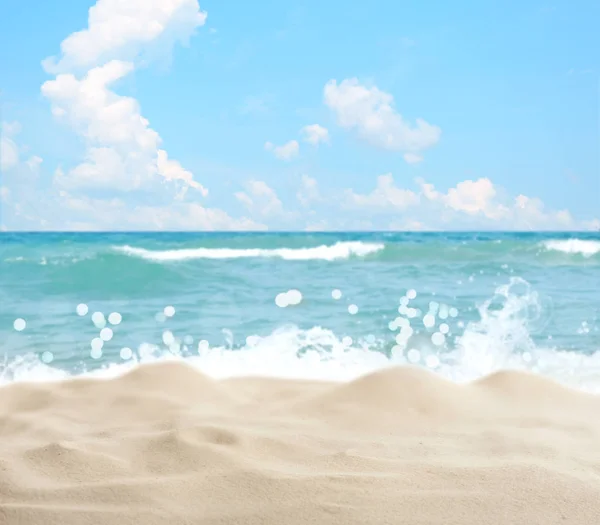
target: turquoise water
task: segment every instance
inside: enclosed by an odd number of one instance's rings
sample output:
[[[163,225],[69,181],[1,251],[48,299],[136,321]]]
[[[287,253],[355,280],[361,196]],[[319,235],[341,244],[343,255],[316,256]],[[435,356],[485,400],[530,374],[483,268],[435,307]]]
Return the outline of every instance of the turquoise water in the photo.
[[[0,234],[0,337],[4,359],[0,367],[0,381],[48,379],[83,373],[112,375],[144,361],[182,358],[217,377],[249,373],[296,377],[346,379],[391,364],[409,363],[430,368],[456,381],[470,380],[500,368],[525,368],[592,390],[600,390],[600,235],[596,233],[286,233],[74,233]]]

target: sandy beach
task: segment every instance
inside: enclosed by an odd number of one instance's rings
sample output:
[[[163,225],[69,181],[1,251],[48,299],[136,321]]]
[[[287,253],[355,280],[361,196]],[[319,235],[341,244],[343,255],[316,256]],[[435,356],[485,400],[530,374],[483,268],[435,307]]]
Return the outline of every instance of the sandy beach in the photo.
[[[0,523],[13,525],[166,524],[388,524],[594,524],[600,515],[600,398],[568,389],[541,378],[514,372],[502,372],[468,385],[456,385],[417,368],[390,368],[348,383],[305,382],[262,378],[243,378],[215,381],[182,363],[144,365],[125,375],[111,380],[76,379],[63,382],[9,385],[0,390]]]

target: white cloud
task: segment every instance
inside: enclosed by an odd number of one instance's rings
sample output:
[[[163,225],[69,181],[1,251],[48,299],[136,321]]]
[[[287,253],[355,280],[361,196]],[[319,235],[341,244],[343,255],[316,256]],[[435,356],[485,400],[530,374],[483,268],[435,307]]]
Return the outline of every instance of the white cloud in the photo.
[[[45,61],[46,70],[58,73],[55,79],[45,82],[41,89],[43,95],[51,101],[53,115],[68,123],[86,140],[87,148],[84,162],[63,174],[59,182],[66,188],[98,188],[127,191],[149,186],[159,181],[169,181],[198,190],[204,196],[208,192],[179,162],[169,159],[167,152],[161,148],[161,138],[142,115],[136,99],[119,95],[112,90],[112,85],[132,72],[143,51],[151,50],[153,45],[186,41],[196,28],[204,23],[207,14],[200,12],[197,0],[135,0],[128,2],[117,0],[99,0],[90,9],[88,27],[67,37],[61,44],[62,57]],[[77,75],[77,70],[84,70],[84,75]]]
[[[20,132],[21,126],[16,122],[11,123],[1,123],[0,136],[0,169],[4,171],[11,169],[19,163],[19,149],[13,137]]]
[[[20,133],[22,129],[22,127],[20,123],[16,121],[12,121],[14,122],[3,122],[2,125],[2,133],[8,135],[8,136],[12,136],[16,135]]]
[[[235,193],[236,199],[244,205],[251,214],[265,217],[283,214],[283,205],[276,192],[263,181],[251,180],[246,183],[246,192],[239,192]]]
[[[304,229],[304,231],[309,232],[317,232],[326,231],[330,229],[331,229],[328,222],[323,219],[316,222],[312,222],[307,224]]]
[[[301,178],[300,188],[297,193],[296,196],[298,200],[303,206],[308,207],[312,202],[317,201],[321,199],[320,193],[316,179],[312,178],[304,173]]]
[[[35,155],[31,157],[26,161],[26,163],[27,167],[32,171],[37,171],[44,160],[40,157],[36,155]]]
[[[116,0],[99,0],[90,10],[88,28],[66,38],[61,45],[62,56],[45,61],[46,70],[56,73],[56,77],[42,85],[42,92],[50,101],[54,116],[67,123],[84,139],[86,146],[84,161],[76,167],[63,171],[59,166],[54,175],[55,186],[43,189],[33,185],[14,184],[2,191],[2,199],[10,199],[4,209],[5,225],[12,229],[121,229],[228,230],[265,229],[264,225],[245,217],[233,218],[224,211],[181,200],[187,188],[195,188],[203,196],[207,191],[176,161],[171,159],[161,145],[161,138],[142,115],[137,101],[133,98],[118,95],[114,90],[114,84],[131,73],[137,65],[142,64],[177,41],[185,41],[196,27],[203,24],[206,15],[200,12],[197,0],[133,0],[127,3]],[[177,182],[173,189],[179,192],[163,191],[143,194],[143,205],[131,198],[93,198],[81,192],[88,187],[117,190],[158,189],[156,182]],[[35,156],[19,165],[34,172],[42,160]]]
[[[69,35],[61,44],[61,58],[51,57],[43,62],[45,69],[53,74],[80,69],[85,70],[113,59],[135,60],[153,44],[159,43],[162,48],[168,51],[177,40],[185,44],[197,28],[205,24],[207,14],[201,11],[197,0],[99,0],[89,10],[87,28]]]
[[[471,180],[466,180],[457,184],[456,187],[449,189],[444,199],[447,205],[453,209],[458,211],[462,211],[469,214],[476,214],[481,213],[487,217],[494,219],[499,218],[505,213],[506,209],[494,202],[497,192],[493,183],[488,178],[481,178],[475,181]]]
[[[404,160],[408,163],[411,164],[415,164],[419,163],[423,161],[423,157],[420,155],[413,153],[407,153],[403,155]]]
[[[576,226],[576,222],[573,218],[568,210],[547,211],[544,204],[540,199],[528,197],[524,195],[518,195],[514,200],[512,208],[512,213],[514,217],[514,221],[517,226],[521,226],[525,229],[535,229],[546,228],[549,222],[550,228],[563,229],[569,229]]]
[[[374,211],[383,212],[393,210],[403,210],[419,203],[419,196],[414,192],[408,189],[399,188],[395,186],[392,174],[385,174],[377,177],[377,182],[376,187],[370,194],[359,194],[350,189],[346,190],[345,195],[345,204],[351,207],[368,208]]]
[[[419,184],[425,197],[431,201],[440,203],[453,210],[470,215],[482,215],[490,219],[497,220],[508,217],[511,212],[509,208],[498,200],[498,192],[492,181],[487,178],[481,178],[477,180],[466,180],[459,183],[454,187],[449,189],[446,194],[439,193],[432,185],[418,179]]]
[[[157,163],[158,173],[168,181],[181,181],[186,184],[185,188],[190,187],[199,190],[203,196],[208,196],[208,190],[199,183],[193,179],[193,174],[189,171],[184,169],[179,162],[169,159],[167,152],[163,149],[158,150]]]
[[[344,206],[370,213],[389,214],[403,219],[396,219],[391,223],[399,229],[454,229],[471,228],[519,230],[545,230],[594,229],[597,219],[592,221],[576,221],[567,210],[548,210],[540,199],[521,195],[511,198],[500,188],[494,185],[491,180],[484,178],[463,181],[448,189],[445,193],[437,190],[434,185],[417,178],[418,191],[396,186],[391,174],[378,176],[376,188],[368,194],[359,194],[349,189],[345,191]]]
[[[169,159],[166,151],[160,148],[161,139],[157,132],[150,128],[148,120],[141,115],[139,105],[135,99],[118,95],[109,89],[110,84],[133,71],[133,64],[114,60],[102,66],[92,69],[80,80],[71,74],[59,74],[55,80],[44,82],[41,93],[52,102],[52,111],[57,117],[66,121],[81,135],[87,139],[88,146],[84,162],[68,172],[60,182],[67,187],[93,188],[98,187],[126,191],[133,190],[155,182],[158,176],[164,180],[181,182],[200,191],[204,196],[207,190],[194,179],[192,174],[175,161]]]
[[[374,146],[393,151],[400,151],[415,154],[432,146],[439,141],[441,134],[441,129],[420,118],[416,119],[416,126],[412,126],[395,110],[393,96],[374,87],[368,87],[359,83],[356,78],[343,80],[339,85],[335,79],[326,83],[324,90],[324,102],[336,115],[338,124],[343,128],[356,130],[359,136]]]
[[[197,203],[186,203],[178,207],[169,206],[165,207],[136,207],[135,214],[130,220],[146,229],[153,220],[157,229],[168,230],[220,231],[224,230],[233,231],[266,230],[267,226],[247,218],[234,219],[221,209],[203,207]]]
[[[387,229],[394,231],[427,231],[428,228],[423,222],[415,220],[408,219],[403,221],[393,221],[388,225]]]
[[[582,225],[584,229],[594,231],[600,231],[600,219],[597,218],[592,220],[587,221],[583,221]]]
[[[11,123],[4,123],[1,125],[0,148],[0,169],[7,175],[7,181],[11,187],[22,186],[31,184],[33,179],[38,175],[39,168],[43,161],[41,157],[33,155],[26,160],[22,160],[20,154],[22,149],[13,138],[21,131],[21,125],[17,122]]]
[[[164,206],[141,205],[135,206],[118,198],[106,199],[98,199],[79,194],[72,194],[64,190],[60,191],[21,195],[18,203],[10,203],[4,217],[9,229],[16,230],[101,230],[121,231],[134,229],[139,230],[213,231],[218,230],[266,230],[265,225],[245,217],[233,218],[222,210],[203,206],[198,203],[174,202]]]
[[[300,132],[304,140],[309,143],[316,146],[320,143],[325,143],[329,142],[329,134],[328,130],[324,127],[317,124],[309,125],[303,127]]]
[[[273,152],[274,156],[282,160],[288,161],[298,156],[299,152],[299,143],[295,140],[291,140],[285,144],[281,146],[276,146],[270,142],[266,142],[264,146],[265,150]]]
[[[12,168],[19,163],[19,154],[18,149],[15,143],[12,139],[3,136],[0,140],[0,167],[3,171],[8,170]]]

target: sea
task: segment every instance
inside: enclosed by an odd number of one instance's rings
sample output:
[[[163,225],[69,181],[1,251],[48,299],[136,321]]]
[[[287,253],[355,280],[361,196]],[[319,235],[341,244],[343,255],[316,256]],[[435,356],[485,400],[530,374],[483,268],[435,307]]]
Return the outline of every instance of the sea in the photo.
[[[18,233],[0,232],[0,385],[16,381],[52,381],[75,376],[114,377],[144,363],[179,359],[216,378],[251,375],[346,381],[386,366],[421,366],[456,382],[472,381],[501,369],[518,369],[540,374],[585,391],[600,392],[600,233],[390,233]]]

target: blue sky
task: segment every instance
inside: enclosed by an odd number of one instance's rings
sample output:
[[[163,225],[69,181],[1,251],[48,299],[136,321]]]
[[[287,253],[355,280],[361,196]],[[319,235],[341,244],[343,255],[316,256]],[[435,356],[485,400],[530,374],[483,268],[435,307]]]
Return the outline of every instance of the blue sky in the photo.
[[[600,226],[600,65],[598,61],[600,6],[596,1],[414,2],[324,2],[311,1],[236,3],[188,0],[75,1],[23,3],[17,0],[4,0],[0,28],[0,83],[3,123],[0,227],[7,230],[302,229],[593,229]]]

